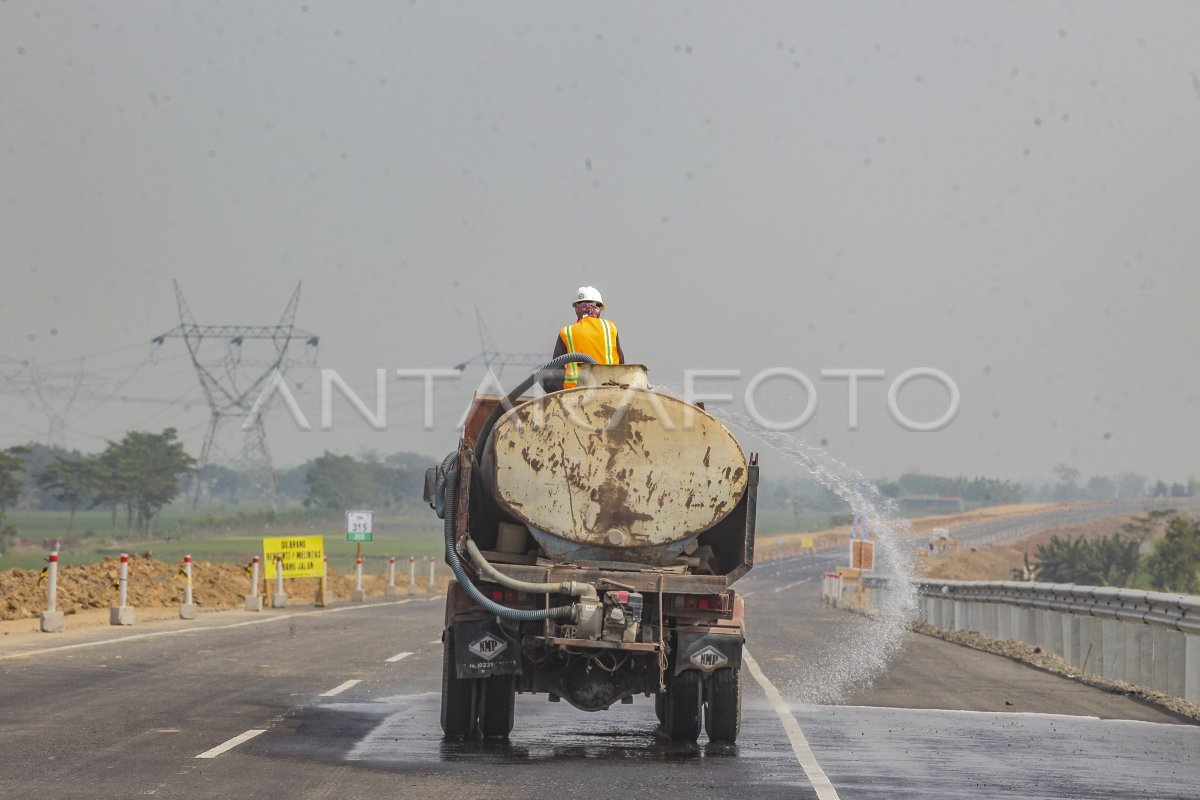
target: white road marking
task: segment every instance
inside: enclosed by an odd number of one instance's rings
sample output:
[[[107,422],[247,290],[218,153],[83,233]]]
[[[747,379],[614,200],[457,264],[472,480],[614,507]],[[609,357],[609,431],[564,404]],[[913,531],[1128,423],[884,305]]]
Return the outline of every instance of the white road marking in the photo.
[[[1027,717],[1093,721],[1100,721],[1101,717],[1090,715],[1079,715],[1043,712],[984,711],[952,709],[904,709],[884,707],[856,705],[840,705],[836,708],[876,712],[882,710],[916,715],[925,714],[935,716],[958,715],[973,715],[993,717],[999,716],[1008,717]],[[1159,723],[1136,720],[1106,720],[1110,722],[1121,722],[1142,725],[1170,724],[1172,723]]]
[[[199,633],[214,630],[222,630],[272,622],[302,616],[337,613],[407,604],[414,601],[410,599],[299,612],[259,618],[230,624],[195,627],[130,635],[117,638],[52,647],[41,649],[0,655],[0,660],[12,659],[36,656],[44,653],[59,652],[143,639]]]
[[[814,580],[813,578],[807,578],[771,589],[774,594]]]
[[[318,696],[325,697],[329,697],[337,695],[345,691],[362,682],[360,679],[351,679],[328,691]]]
[[[195,758],[201,758],[208,759],[216,757],[246,741],[255,737],[265,732],[265,729],[251,729],[213,748],[195,756]]]
[[[413,654],[410,652],[402,652],[385,660],[387,663],[391,663],[400,661]]]
[[[770,682],[748,650],[743,648],[742,657],[751,674],[762,688],[782,724],[797,759],[817,795],[818,800],[840,800],[839,796],[813,754],[800,726],[776,687]]]

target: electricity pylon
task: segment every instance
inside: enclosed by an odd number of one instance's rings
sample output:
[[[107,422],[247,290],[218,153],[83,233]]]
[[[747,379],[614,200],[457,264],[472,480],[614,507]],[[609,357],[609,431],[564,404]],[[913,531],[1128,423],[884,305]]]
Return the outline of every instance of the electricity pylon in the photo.
[[[152,340],[160,345],[168,338],[182,338],[192,359],[202,389],[210,409],[210,418],[198,462],[192,502],[194,507],[199,500],[203,485],[202,474],[207,465],[215,461],[214,451],[219,450],[218,433],[230,418],[248,416],[255,400],[272,374],[277,370],[281,375],[299,359],[288,354],[293,341],[303,341],[308,362],[315,363],[319,337],[295,326],[294,322],[301,289],[299,282],[277,325],[200,325],[196,323],[177,281],[173,281],[181,324]],[[265,494],[271,509],[277,508],[277,489],[275,475],[263,419],[265,413],[259,413],[245,430],[243,439],[229,466],[249,473]],[[273,347],[265,359],[242,358],[246,341],[269,341]],[[206,342],[221,345],[220,350],[204,346]]]
[[[481,349],[479,353],[453,367],[461,373],[472,364],[482,363],[486,371],[492,371],[493,366],[497,366],[501,372],[505,365],[529,366],[534,367],[543,365],[549,358],[549,354],[516,353],[500,352],[496,351],[493,339],[484,321],[480,310],[476,306],[475,311]]]
[[[65,448],[67,421],[84,385],[97,382],[100,378],[85,371],[85,359],[81,358],[77,369],[72,372],[41,369],[35,360],[20,361],[6,358],[2,360],[19,366],[18,370],[8,375],[0,375],[5,385],[0,391],[11,391],[21,395],[31,409],[39,408],[48,421],[47,443],[54,447]]]

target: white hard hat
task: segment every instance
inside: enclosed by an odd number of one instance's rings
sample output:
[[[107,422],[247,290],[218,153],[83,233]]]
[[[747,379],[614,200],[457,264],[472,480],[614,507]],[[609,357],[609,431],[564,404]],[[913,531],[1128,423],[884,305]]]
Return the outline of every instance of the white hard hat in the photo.
[[[583,302],[591,302],[595,303],[602,308],[604,305],[601,294],[595,287],[589,286],[580,286],[572,304]]]

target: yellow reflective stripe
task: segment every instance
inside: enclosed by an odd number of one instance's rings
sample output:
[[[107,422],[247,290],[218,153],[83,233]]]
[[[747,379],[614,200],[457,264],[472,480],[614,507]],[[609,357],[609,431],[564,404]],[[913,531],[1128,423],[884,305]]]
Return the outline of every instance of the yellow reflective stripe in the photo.
[[[601,320],[604,336],[605,358],[607,364],[615,364],[613,341],[611,326],[606,320]]]
[[[564,379],[564,388],[568,382],[572,384],[577,384],[579,367],[577,363],[569,363],[566,367]],[[574,344],[571,326],[566,326],[564,330],[566,334],[568,353],[573,353],[577,352]]]

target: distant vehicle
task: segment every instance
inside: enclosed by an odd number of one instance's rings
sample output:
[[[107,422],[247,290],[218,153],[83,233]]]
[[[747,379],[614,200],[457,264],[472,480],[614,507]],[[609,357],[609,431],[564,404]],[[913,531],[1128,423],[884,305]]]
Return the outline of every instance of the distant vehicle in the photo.
[[[507,737],[514,727],[516,693],[544,694],[587,712],[651,695],[664,733],[675,741],[696,741],[703,727],[711,741],[733,742],[740,729],[745,602],[730,586],[752,567],[758,473],[757,456],[747,457],[728,429],[698,406],[649,388],[644,366],[581,366],[580,386],[535,398],[523,397],[534,376],[507,397],[475,396],[458,450],[426,475],[426,497],[445,520],[446,560],[456,576],[447,594],[440,721],[446,737]]]

